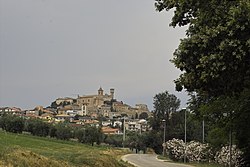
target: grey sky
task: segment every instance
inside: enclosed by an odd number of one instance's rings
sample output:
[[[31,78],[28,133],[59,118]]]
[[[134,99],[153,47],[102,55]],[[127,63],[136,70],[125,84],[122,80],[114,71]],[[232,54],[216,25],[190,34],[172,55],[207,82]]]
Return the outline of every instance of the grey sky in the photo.
[[[152,110],[152,98],[156,94],[166,90],[177,95],[182,101],[182,107],[188,97],[183,93],[175,92],[173,80],[177,78],[180,73],[169,61],[178,45],[180,40],[185,35],[185,28],[176,28],[168,27],[173,13],[171,12],[155,12],[154,0],[99,0],[95,1],[79,0],[0,0],[0,106],[16,106],[25,109],[34,107],[38,105],[48,106],[54,100],[59,97],[74,97],[78,94],[95,94],[100,86],[108,93],[110,87],[115,88],[115,97],[131,105],[138,103],[146,103]]]

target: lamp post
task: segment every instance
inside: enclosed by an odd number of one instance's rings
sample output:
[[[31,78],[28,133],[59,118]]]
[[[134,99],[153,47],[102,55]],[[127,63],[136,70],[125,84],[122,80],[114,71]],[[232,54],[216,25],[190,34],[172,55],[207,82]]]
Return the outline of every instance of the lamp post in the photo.
[[[184,111],[185,109],[185,119],[184,120],[185,132],[184,143],[185,141],[184,154],[184,163],[186,163],[186,108],[183,108]]]
[[[123,123],[123,147],[124,149],[125,141],[125,134],[126,136],[125,132],[126,134],[125,123],[125,118],[124,116]]]
[[[204,135],[205,131],[205,124],[204,117],[203,115],[202,128],[202,141],[204,144],[205,138],[205,133]]]
[[[228,113],[223,113],[224,118],[225,117],[229,116],[229,124],[230,122],[229,127],[230,125],[229,130],[229,167],[233,166],[232,165],[232,113],[235,111],[230,111],[228,115]]]
[[[163,145],[162,143],[163,149],[163,156],[165,156],[166,145],[165,141],[166,143],[165,139],[166,141],[165,136],[166,138],[166,121],[164,118],[162,121],[164,125],[164,129],[163,140]]]
[[[230,125],[229,140],[229,157],[230,155],[229,160],[229,167],[233,166],[232,165],[232,115],[233,111],[230,111]]]

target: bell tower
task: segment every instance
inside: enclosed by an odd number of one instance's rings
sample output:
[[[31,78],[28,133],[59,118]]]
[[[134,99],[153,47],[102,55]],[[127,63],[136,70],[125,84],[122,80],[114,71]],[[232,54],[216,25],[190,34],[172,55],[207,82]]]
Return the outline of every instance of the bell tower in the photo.
[[[100,87],[98,91],[98,96],[103,96],[103,89]]]
[[[113,100],[114,98],[114,89],[112,87],[110,90],[110,95]]]

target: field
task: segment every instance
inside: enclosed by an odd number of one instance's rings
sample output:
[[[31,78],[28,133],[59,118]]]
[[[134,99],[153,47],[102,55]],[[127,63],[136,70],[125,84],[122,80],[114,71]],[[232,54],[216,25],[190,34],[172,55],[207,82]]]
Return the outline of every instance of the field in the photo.
[[[101,167],[125,167],[129,165],[119,159],[122,155],[126,154],[126,150],[114,149],[108,147],[100,146],[93,146],[86,145],[71,141],[62,141],[54,139],[49,138],[45,138],[22,134],[14,134],[5,132],[0,129],[0,166],[19,166],[23,167],[30,166],[36,166],[43,167],[51,166],[55,167],[60,166],[60,167],[65,166]]]

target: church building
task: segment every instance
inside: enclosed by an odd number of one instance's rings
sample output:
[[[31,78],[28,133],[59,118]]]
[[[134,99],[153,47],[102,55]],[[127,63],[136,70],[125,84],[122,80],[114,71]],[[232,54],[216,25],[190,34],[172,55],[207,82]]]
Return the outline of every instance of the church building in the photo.
[[[112,101],[110,100],[114,99],[114,90],[112,87],[110,90],[110,94],[104,94],[104,92],[102,88],[100,87],[97,93],[97,95],[92,95],[78,96],[77,100],[77,104],[80,106],[93,107],[100,107],[104,105],[106,101]]]

